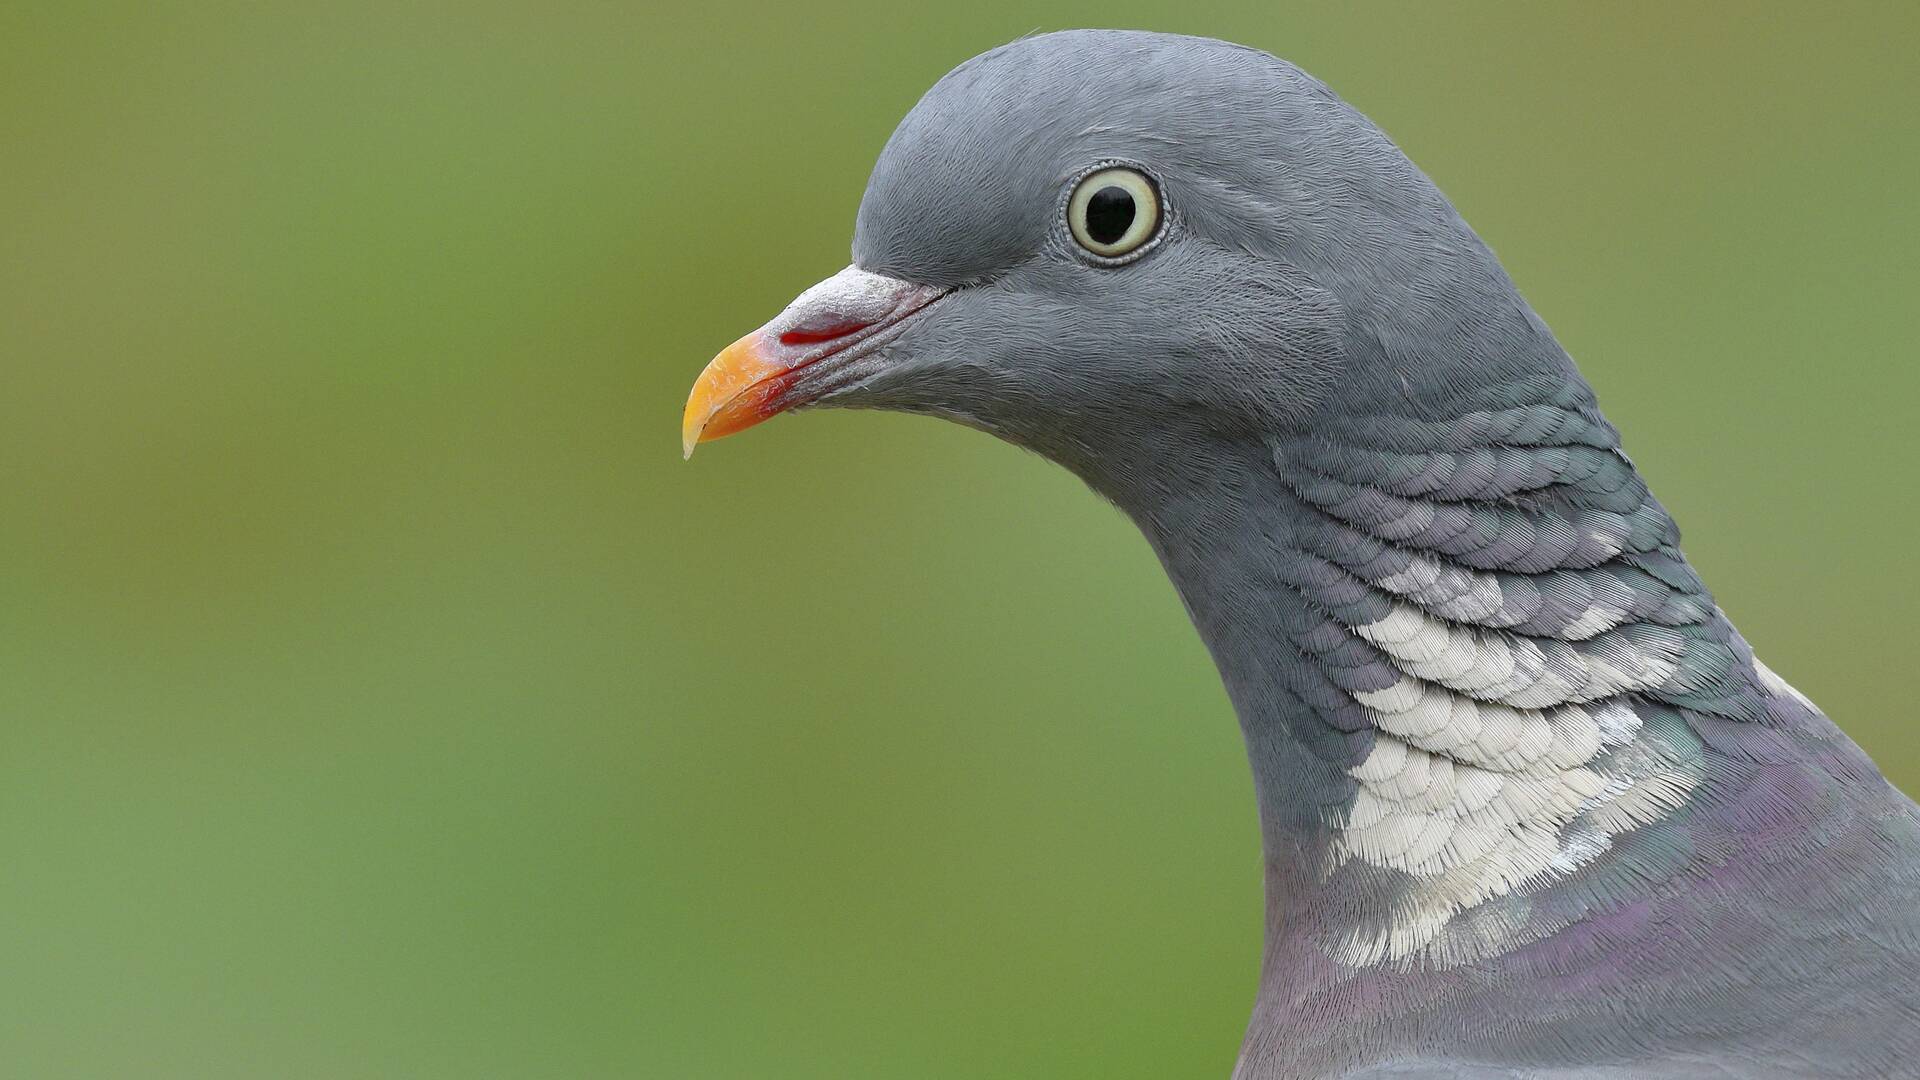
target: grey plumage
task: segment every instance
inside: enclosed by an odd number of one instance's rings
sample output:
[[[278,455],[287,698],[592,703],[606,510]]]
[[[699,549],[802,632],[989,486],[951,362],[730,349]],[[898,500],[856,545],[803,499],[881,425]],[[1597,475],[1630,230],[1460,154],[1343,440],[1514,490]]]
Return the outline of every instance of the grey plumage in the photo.
[[[902,122],[877,163],[856,223],[859,303],[811,293],[755,340],[769,354],[842,335],[856,307],[865,343],[797,357],[768,379],[759,415],[803,405],[884,408],[951,418],[1034,450],[1073,470],[1136,521],[1166,566],[1217,663],[1240,718],[1256,780],[1268,867],[1268,938],[1259,992],[1236,1077],[1857,1077],[1920,1075],[1920,813],[1825,716],[1755,659],[1681,554],[1678,529],[1635,470],[1571,360],[1439,190],[1373,125],[1305,73],[1265,53],[1204,39],[1090,30],[1027,39],[971,60],[940,81]],[[1152,178],[1165,208],[1154,240],[1124,264],[1088,257],[1063,220],[1071,185],[1091,168],[1119,164]],[[690,439],[718,412],[689,408]]]

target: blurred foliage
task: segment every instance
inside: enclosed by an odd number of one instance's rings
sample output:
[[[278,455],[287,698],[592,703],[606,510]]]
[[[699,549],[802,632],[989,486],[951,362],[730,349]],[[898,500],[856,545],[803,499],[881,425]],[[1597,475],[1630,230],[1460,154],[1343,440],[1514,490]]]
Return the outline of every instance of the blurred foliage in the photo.
[[[1913,5],[1697,6],[1035,4],[887,5],[16,3],[0,7],[0,611],[0,1074],[24,1077],[1222,1077],[1252,998],[1260,917],[1257,830],[1236,728],[1208,661],[1144,544],[1063,472],[967,431],[895,416],[832,414],[782,421],[681,464],[675,443],[683,393],[706,357],[845,261],[852,216],[874,153],[916,95],[958,60],[1034,29],[1125,24],[1233,37],[1298,60],[1379,120],[1461,205],[1590,374],[1635,456],[1687,530],[1690,552],[1756,647],[1913,788],[1920,782],[1911,711],[1913,475],[1920,86]]]

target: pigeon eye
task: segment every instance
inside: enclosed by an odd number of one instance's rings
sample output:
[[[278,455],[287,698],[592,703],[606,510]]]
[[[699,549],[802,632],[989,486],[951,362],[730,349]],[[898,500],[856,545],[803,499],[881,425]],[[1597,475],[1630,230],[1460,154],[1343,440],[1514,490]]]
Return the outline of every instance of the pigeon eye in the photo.
[[[1131,168],[1116,167],[1098,170],[1081,179],[1068,202],[1067,215],[1069,228],[1075,240],[1091,254],[1109,259],[1125,256],[1137,250],[1156,235],[1161,215],[1159,198],[1153,182],[1145,175]]]

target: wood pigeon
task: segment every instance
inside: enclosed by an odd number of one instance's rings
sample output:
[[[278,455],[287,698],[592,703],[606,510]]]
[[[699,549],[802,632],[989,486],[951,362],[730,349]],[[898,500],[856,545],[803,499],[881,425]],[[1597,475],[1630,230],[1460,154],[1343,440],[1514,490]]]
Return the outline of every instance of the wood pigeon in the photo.
[[[1270,54],[1220,41],[1134,32],[1078,31],[1028,38],[971,59],[940,80],[900,123],[878,160],[857,215],[852,263],[711,361],[685,411],[685,449],[801,406],[879,408],[946,417],[1063,464],[1133,519],[1159,556],[1218,667],[1243,729],[1262,821],[1268,918],[1259,992],[1234,1075],[1239,1080],[1312,1077],[1768,1078],[1920,1076],[1920,812],[1815,705],[1757,659],[1684,558],[1675,522],[1652,496],[1568,355],[1452,205],[1377,127],[1314,78]]]

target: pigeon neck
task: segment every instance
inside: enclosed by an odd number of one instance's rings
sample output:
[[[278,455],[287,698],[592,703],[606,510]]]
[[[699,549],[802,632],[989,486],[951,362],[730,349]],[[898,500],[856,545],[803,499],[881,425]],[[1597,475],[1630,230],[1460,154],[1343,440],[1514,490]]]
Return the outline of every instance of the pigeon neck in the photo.
[[[1264,445],[1222,445],[1200,466],[1191,458],[1153,494],[1107,492],[1134,519],[1159,557],[1216,665],[1240,724],[1255,789],[1262,838],[1266,910],[1262,994],[1285,986],[1292,995],[1330,987],[1344,978],[1333,951],[1352,931],[1341,925],[1347,914],[1385,907],[1387,897],[1343,895],[1347,883],[1324,879],[1338,841],[1337,812],[1354,784],[1345,768],[1363,752],[1349,745],[1356,737],[1337,728],[1337,704],[1316,688],[1325,682],[1294,642],[1295,632],[1314,616],[1302,595],[1285,583],[1282,570],[1304,510]]]
[[[1207,456],[1189,458],[1151,492],[1106,492],[1137,523],[1161,561],[1216,664],[1243,730],[1256,790],[1266,852],[1278,871],[1320,860],[1333,835],[1314,794],[1346,784],[1340,769],[1315,752],[1311,742],[1325,727],[1314,701],[1301,693],[1305,660],[1291,643],[1292,629],[1309,616],[1304,598],[1285,584],[1279,568],[1297,524],[1300,501],[1271,463],[1271,452],[1263,445],[1218,444]]]
[[[1114,470],[1126,489],[1088,477],[1133,516],[1159,555],[1216,662],[1243,729],[1259,803],[1268,868],[1268,977],[1299,989],[1374,969],[1451,968],[1495,958],[1569,925],[1594,889],[1625,896],[1642,887],[1636,830],[1675,814],[1705,781],[1701,743],[1671,710],[1700,704],[1703,687],[1733,687],[1721,709],[1752,713],[1751,661],[1679,553],[1677,531],[1617,447],[1583,383],[1551,374],[1497,387],[1445,418],[1346,414],[1337,431],[1260,437]],[[1575,899],[1543,905],[1543,894],[1566,887]]]

